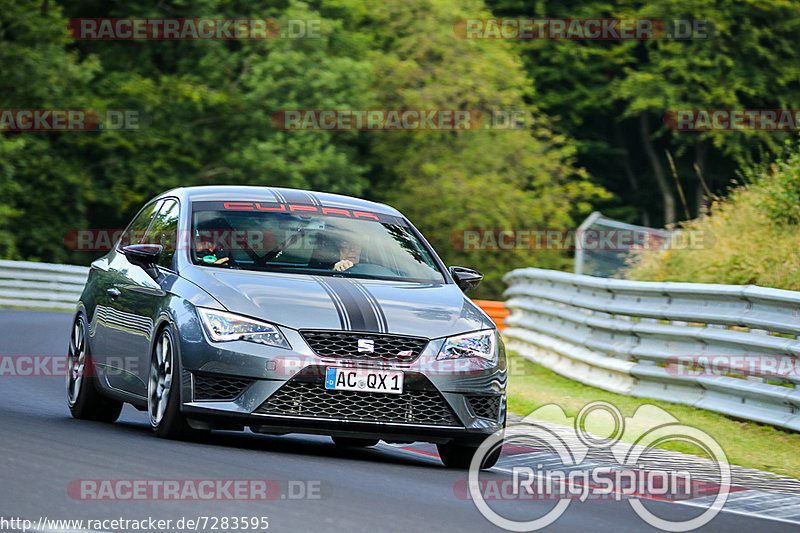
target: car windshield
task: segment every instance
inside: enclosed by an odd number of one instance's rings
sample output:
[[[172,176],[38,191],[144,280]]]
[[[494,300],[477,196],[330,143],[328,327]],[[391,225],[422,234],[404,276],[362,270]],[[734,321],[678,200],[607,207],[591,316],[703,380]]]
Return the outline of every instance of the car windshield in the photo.
[[[267,202],[194,202],[192,213],[192,260],[196,264],[212,267],[264,271],[281,271],[319,275],[336,275],[369,278],[442,283],[444,278],[434,259],[404,218],[395,216],[333,207],[274,204]]]

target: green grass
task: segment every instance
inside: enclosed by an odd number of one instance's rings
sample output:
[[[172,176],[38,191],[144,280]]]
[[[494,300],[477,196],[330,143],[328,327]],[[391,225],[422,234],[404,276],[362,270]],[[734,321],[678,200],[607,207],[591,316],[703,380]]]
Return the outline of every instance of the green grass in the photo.
[[[731,464],[759,469],[800,478],[800,434],[781,430],[771,426],[737,420],[712,412],[669,402],[626,396],[610,392],[568,379],[540,365],[531,362],[514,353],[509,355],[508,407],[511,412],[524,416],[547,404],[555,404],[561,407],[568,417],[574,417],[583,406],[592,401],[605,400],[615,405],[625,417],[631,417],[639,406],[650,404],[666,411],[681,423],[701,429],[716,439],[725,452]],[[666,421],[657,411],[650,409],[645,415],[641,428],[628,428],[634,430],[632,438],[624,437],[620,440],[632,442],[647,425],[662,423]],[[589,431],[601,435],[607,434],[606,428],[611,427],[608,419],[585,425]],[[541,411],[536,418],[544,421],[566,423],[554,409]],[[701,455],[699,449],[682,443],[667,443],[664,448]]]

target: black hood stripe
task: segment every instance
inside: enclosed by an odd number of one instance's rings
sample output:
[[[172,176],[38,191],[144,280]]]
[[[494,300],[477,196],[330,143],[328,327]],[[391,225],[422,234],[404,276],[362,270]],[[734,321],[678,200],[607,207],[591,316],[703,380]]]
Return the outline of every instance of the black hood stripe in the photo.
[[[281,203],[287,203],[285,199],[281,193],[277,190],[272,190],[273,194],[278,202]]]
[[[380,331],[384,333],[389,333],[386,317],[378,301],[368,289],[368,288],[358,281],[354,280],[355,287],[362,292],[362,293],[367,299],[374,311],[378,320]]]
[[[323,288],[330,298],[339,317],[340,325],[343,330],[384,333],[388,333],[388,327],[385,314],[376,298],[358,281],[351,279],[332,277],[314,276],[313,279]]]
[[[312,192],[308,192],[308,197],[311,199],[312,203],[321,208],[322,204],[322,203],[316,195]]]
[[[319,277],[314,276],[315,281],[321,285],[331,300],[338,315],[341,330],[351,330],[349,319],[344,305],[341,299],[325,280]]]
[[[351,329],[355,331],[361,331],[380,332],[379,322],[376,314],[369,301],[354,285],[350,280],[339,278],[332,278],[329,282],[334,291],[341,299],[345,307],[346,312],[350,321]]]
[[[348,279],[331,277],[332,278],[326,278],[325,282],[342,302],[349,324],[351,330],[355,331],[378,332],[382,331],[380,319],[370,301],[361,291],[357,289],[353,281]]]
[[[294,190],[285,190],[280,193],[284,198],[286,203],[292,204],[305,205],[316,205],[312,198],[311,195],[304,191]]]

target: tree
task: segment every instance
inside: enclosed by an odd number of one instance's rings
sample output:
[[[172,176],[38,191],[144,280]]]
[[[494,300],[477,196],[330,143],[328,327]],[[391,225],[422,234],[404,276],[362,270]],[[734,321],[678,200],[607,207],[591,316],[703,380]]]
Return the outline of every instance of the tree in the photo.
[[[44,258],[56,261],[66,260],[71,256],[63,245],[64,232],[68,229],[82,227],[86,224],[87,204],[92,197],[88,174],[76,150],[80,142],[78,133],[24,132],[0,132],[0,197],[4,198],[0,212],[0,258]],[[0,13],[0,62],[3,74],[0,78],[0,109],[82,108],[92,99],[87,80],[99,71],[99,62],[91,54],[83,58],[66,48],[70,40],[66,32],[67,20],[58,5],[28,1],[6,3]]]
[[[674,132],[662,124],[666,112],[672,109],[779,108],[796,109],[800,103],[800,77],[794,56],[798,41],[796,30],[800,15],[795,2],[747,0],[733,3],[721,0],[660,0],[653,2],[627,0],[529,4],[515,0],[489,0],[496,16],[603,18],[703,19],[714,29],[709,39],[629,41],[579,41],[537,40],[517,42],[537,91],[536,100],[542,110],[555,118],[556,129],[577,140],[578,160],[596,181],[616,194],[617,202],[608,206],[607,213],[647,224],[676,220],[675,184],[669,176],[665,151],[673,152],[683,189],[702,191],[694,169],[697,165],[714,193],[724,194],[737,167],[762,155],[778,154],[787,135],[775,132]],[[639,214],[635,215],[626,206],[635,206]],[[689,205],[695,214],[701,205]]]
[[[379,132],[371,134],[376,192],[414,220],[449,263],[475,267],[484,271],[487,278],[478,295],[498,296],[503,289],[502,274],[518,266],[564,268],[569,262],[566,252],[532,250],[467,252],[455,248],[450,238],[470,229],[502,230],[565,228],[574,227],[576,217],[589,212],[591,202],[603,197],[603,190],[590,184],[584,171],[574,165],[567,139],[553,134],[536,107],[524,102],[531,85],[509,43],[459,40],[453,30],[453,22],[469,16],[488,15],[478,1],[460,4],[450,0],[409,0],[389,4],[377,3],[361,18],[359,27],[369,27],[374,36],[379,81],[376,108],[407,109],[524,110],[538,120],[531,127],[519,130],[486,129],[454,132]]]
[[[265,0],[186,0],[170,3],[76,0],[63,7],[56,3],[16,5],[4,26],[3,66],[29,61],[28,82],[10,77],[2,102],[5,108],[44,107],[93,109],[103,118],[108,110],[136,110],[147,119],[135,130],[105,128],[86,133],[0,133],[0,171],[6,179],[0,187],[10,200],[0,211],[0,245],[5,256],[86,263],[98,255],[73,253],[62,245],[65,232],[74,228],[121,228],[148,198],[172,187],[208,184],[245,184],[310,188],[384,200],[399,207],[424,230],[448,263],[471,265],[487,272],[481,295],[500,296],[503,273],[518,266],[566,267],[570,258],[564,250],[468,253],[451,244],[451,237],[466,229],[521,229],[570,228],[604,194],[575,163],[570,139],[552,132],[547,118],[530,102],[534,96],[520,60],[510,43],[479,43],[456,38],[453,21],[476,13],[488,15],[481,1],[471,0],[465,7],[454,0],[407,0],[389,5],[351,0],[306,3],[291,0],[277,6]],[[124,17],[270,18],[320,21],[321,38],[230,41],[73,41],[67,33],[68,18]],[[283,131],[272,124],[274,112],[289,109],[373,109],[523,110],[535,118],[524,130],[485,129],[453,132]]]

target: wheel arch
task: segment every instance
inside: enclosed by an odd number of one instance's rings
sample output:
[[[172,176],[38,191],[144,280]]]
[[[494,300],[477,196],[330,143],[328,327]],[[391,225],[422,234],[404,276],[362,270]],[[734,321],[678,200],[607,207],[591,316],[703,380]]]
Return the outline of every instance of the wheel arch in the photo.
[[[184,402],[191,398],[191,383],[184,379],[184,369],[182,359],[182,346],[179,323],[169,309],[164,309],[158,316],[155,322],[148,357],[148,369],[157,343],[163,331],[169,328],[173,338],[174,362],[175,360],[176,372],[174,377],[179,387],[179,391],[181,410]]]

